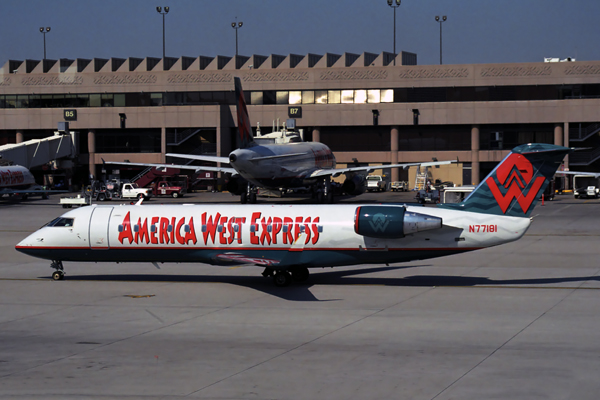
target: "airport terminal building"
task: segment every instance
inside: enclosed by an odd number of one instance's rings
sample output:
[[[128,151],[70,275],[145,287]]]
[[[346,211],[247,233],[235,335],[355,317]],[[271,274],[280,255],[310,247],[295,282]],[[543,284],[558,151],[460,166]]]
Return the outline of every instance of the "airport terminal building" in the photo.
[[[570,156],[564,166],[574,170],[600,170],[600,61],[456,65],[417,65],[416,54],[402,52],[395,59],[392,53],[326,54],[215,57],[78,59],[7,61],[0,70],[0,145],[53,135],[59,121],[69,121],[71,130],[79,132],[77,163],[83,171],[95,174],[102,161],[165,162],[165,154],[170,152],[225,156],[236,147],[236,115],[233,77],[241,77],[253,129],[259,124],[262,133],[271,132],[274,120],[295,119],[296,128],[302,130],[305,140],[321,141],[332,149],[340,166],[348,164],[379,165],[392,163],[459,159],[461,171],[455,183],[476,184],[517,144],[537,142],[589,148]],[[407,171],[393,170],[391,180],[408,180]]]

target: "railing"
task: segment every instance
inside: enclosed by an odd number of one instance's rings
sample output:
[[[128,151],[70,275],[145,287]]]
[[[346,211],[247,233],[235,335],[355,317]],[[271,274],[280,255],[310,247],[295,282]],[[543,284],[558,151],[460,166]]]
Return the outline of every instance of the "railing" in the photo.
[[[201,131],[201,129],[195,129],[191,128],[185,130],[181,132],[167,132],[167,145],[172,146],[178,146]]]
[[[137,175],[131,179],[131,182],[135,182],[139,180],[139,179],[145,175],[155,167],[150,166],[150,167],[145,168],[144,170]]]
[[[569,155],[569,165],[589,165],[600,158],[600,147],[593,150],[586,152],[575,152]]]
[[[569,140],[574,141],[583,141],[592,136],[600,131],[600,123],[595,123],[588,125],[584,128],[577,126],[572,126],[576,124],[569,125]]]

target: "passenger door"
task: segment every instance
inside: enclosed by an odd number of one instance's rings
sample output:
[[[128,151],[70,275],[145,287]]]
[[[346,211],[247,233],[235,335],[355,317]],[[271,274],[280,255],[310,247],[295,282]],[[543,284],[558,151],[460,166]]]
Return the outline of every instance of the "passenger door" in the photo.
[[[105,250],[109,249],[109,232],[108,234],[110,218],[113,210],[113,206],[95,206],[90,219],[89,240],[90,249],[95,250]]]

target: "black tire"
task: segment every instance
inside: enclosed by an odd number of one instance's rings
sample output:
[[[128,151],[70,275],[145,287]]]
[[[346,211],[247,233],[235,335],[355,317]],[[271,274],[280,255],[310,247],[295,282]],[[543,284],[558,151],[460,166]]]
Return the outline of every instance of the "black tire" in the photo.
[[[276,286],[280,287],[284,287],[289,286],[292,280],[292,278],[289,272],[285,271],[277,271],[273,276],[273,281]]]
[[[251,192],[249,196],[249,203],[252,204],[256,204],[257,200],[257,194],[255,192]]]
[[[304,282],[308,280],[310,273],[307,267],[295,267],[291,269],[290,268],[291,275],[294,281],[299,282]]]
[[[57,270],[52,273],[52,279],[56,281],[63,280],[64,278],[64,272]]]
[[[104,193],[100,193],[98,196],[98,201],[105,201],[106,199],[106,195]]]
[[[178,192],[173,192],[172,195],[173,198],[178,198],[179,196]]]
[[[241,204],[246,204],[248,201],[248,196],[246,192],[243,192],[240,196],[240,200]]]

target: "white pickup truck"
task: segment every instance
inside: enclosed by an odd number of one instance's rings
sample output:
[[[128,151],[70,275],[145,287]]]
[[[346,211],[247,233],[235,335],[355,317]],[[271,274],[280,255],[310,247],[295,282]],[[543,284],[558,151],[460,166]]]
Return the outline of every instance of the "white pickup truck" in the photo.
[[[387,183],[383,180],[382,176],[378,175],[368,175],[366,178],[367,185],[366,190],[369,191],[386,191],[386,187]]]
[[[124,183],[122,187],[122,191],[121,196],[125,199],[138,199],[142,197],[146,200],[152,196],[152,189],[148,188],[141,188],[135,183]]]

